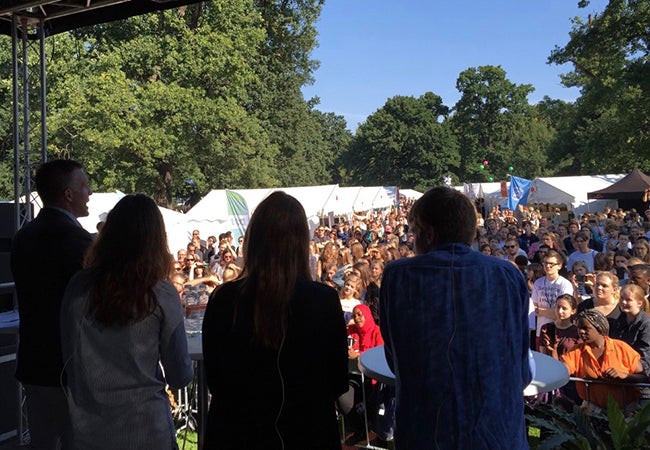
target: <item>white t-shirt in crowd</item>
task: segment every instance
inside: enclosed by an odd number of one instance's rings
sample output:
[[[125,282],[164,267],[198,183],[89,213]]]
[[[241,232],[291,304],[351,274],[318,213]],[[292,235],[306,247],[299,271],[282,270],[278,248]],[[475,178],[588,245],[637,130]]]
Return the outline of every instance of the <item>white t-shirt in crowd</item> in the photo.
[[[570,281],[561,276],[552,281],[548,280],[546,276],[537,279],[534,283],[531,298],[534,304],[541,308],[548,308],[552,309],[555,307],[557,298],[561,295],[566,294],[573,294],[573,287]],[[553,322],[553,319],[542,317],[537,317],[536,336],[540,335],[541,328],[544,324]]]

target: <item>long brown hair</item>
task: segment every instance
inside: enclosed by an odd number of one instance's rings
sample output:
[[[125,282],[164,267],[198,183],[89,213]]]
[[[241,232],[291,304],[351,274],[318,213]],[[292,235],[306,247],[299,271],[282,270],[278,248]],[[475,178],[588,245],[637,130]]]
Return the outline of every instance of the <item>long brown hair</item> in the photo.
[[[294,292],[297,277],[311,279],[309,264],[309,229],[305,212],[302,206],[295,198],[279,190],[270,195],[257,206],[248,225],[244,242],[244,254],[245,266],[243,276],[243,289],[246,294],[252,294],[255,300],[254,313],[254,337],[259,344],[270,349],[279,349],[286,332],[289,304]]]
[[[166,233],[162,216],[154,201],[142,193],[123,197],[108,214],[106,222],[97,239],[88,251],[83,266],[88,268],[91,276],[90,314],[99,322],[105,325],[123,325],[143,319],[153,312],[157,305],[157,300],[152,288],[161,280],[166,279],[169,275],[173,258],[168,252]]]

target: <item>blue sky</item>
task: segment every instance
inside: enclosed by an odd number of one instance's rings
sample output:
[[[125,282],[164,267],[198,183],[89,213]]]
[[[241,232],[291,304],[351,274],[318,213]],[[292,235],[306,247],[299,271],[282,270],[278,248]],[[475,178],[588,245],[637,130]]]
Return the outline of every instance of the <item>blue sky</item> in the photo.
[[[343,115],[352,131],[371,114],[384,105],[387,99],[397,95],[419,96],[429,91],[441,96],[446,105],[452,107],[460,97],[455,85],[459,74],[465,69],[482,65],[501,65],[509,80],[518,84],[532,84],[535,90],[528,98],[532,105],[547,95],[552,98],[572,101],[579,96],[578,89],[562,87],[559,74],[570,71],[570,66],[547,65],[546,60],[555,46],[562,46],[568,42],[572,18],[604,9],[607,0],[593,0],[585,10],[577,7],[578,0],[474,0],[464,1],[412,0],[326,0],[317,26],[319,47],[311,55],[321,63],[315,74],[315,83],[302,89],[306,100],[317,95],[320,99],[319,110]]]

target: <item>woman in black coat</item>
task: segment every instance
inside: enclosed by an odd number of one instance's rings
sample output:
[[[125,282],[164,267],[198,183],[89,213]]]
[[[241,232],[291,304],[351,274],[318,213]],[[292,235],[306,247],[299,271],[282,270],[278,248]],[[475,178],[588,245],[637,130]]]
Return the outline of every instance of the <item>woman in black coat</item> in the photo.
[[[334,405],[337,398],[347,390],[347,335],[337,294],[332,288],[310,280],[308,257],[309,232],[304,210],[298,201],[282,192],[274,192],[256,208],[249,224],[244,242],[245,271],[239,280],[224,285],[213,293],[207,307],[203,324],[203,349],[208,385],[212,395],[206,432],[205,449],[326,449],[341,448]]]

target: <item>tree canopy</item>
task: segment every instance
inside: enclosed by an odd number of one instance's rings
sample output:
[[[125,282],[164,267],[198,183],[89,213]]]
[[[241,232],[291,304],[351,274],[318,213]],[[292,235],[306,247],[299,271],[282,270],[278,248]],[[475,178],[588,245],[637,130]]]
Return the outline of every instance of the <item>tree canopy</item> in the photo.
[[[571,63],[574,69],[562,77],[563,84],[580,88],[581,95],[574,104],[546,97],[534,106],[528,101],[533,85],[513,83],[499,64],[470,67],[460,73],[455,84],[461,96],[455,105],[444,105],[441,98],[430,91],[418,96],[394,96],[364,121],[353,136],[342,116],[318,109],[319,98],[305,99],[300,88],[312,82],[318,63],[311,55],[318,44],[316,26],[324,0],[212,0],[188,6],[81,29],[47,38],[46,47],[48,66],[48,150],[51,157],[78,158],[86,167],[95,191],[145,192],[164,205],[196,199],[211,189],[291,186],[336,183],[352,185],[394,185],[425,190],[451,176],[454,182],[505,180],[510,174],[527,177],[628,171],[635,166],[650,171],[650,70],[648,66],[650,0],[611,0],[602,12],[575,20],[566,45],[552,50],[549,64]],[[13,156],[11,118],[11,45],[7,36],[0,41],[0,198],[12,197]]]
[[[550,139],[550,132],[545,121],[534,115],[534,111],[527,101],[527,97],[534,89],[529,84],[517,85],[507,79],[505,71],[500,66],[481,66],[477,68],[469,68],[460,74],[456,84],[461,96],[454,108],[454,114],[451,120],[453,128],[458,137],[461,148],[462,164],[458,175],[461,180],[473,180],[490,181],[504,178],[516,168],[518,176],[531,177],[539,176],[544,172],[546,159],[545,151]]]
[[[380,184],[406,186],[422,189],[442,183],[443,177],[460,164],[457,140],[447,125],[439,121],[449,113],[449,108],[443,105],[441,97],[429,92],[418,98],[399,96],[388,99],[385,105],[369,117],[366,122],[359,127],[353,143],[341,159],[345,172],[344,181],[350,184],[377,184],[375,180],[383,180]]]
[[[556,48],[551,54],[549,62],[558,64],[571,63],[574,70],[563,76],[563,83],[567,86],[580,87],[581,95],[577,103],[574,136],[573,168],[579,172],[627,171],[635,167],[650,171],[650,2],[646,0],[629,1],[619,0],[610,0],[604,10],[586,19],[575,18],[569,41],[565,46]],[[589,1],[581,1],[579,5],[586,8]]]

